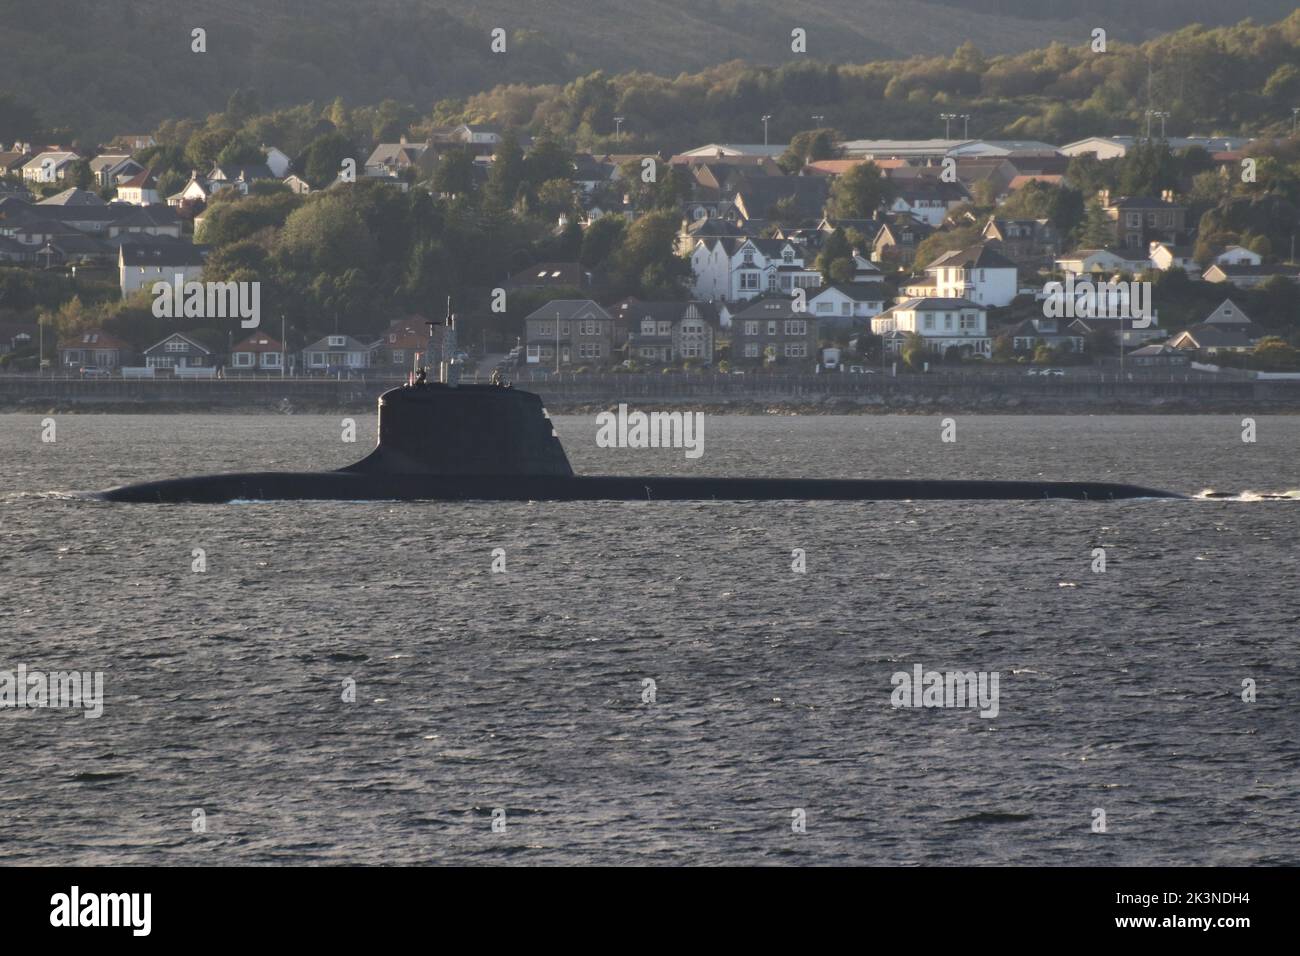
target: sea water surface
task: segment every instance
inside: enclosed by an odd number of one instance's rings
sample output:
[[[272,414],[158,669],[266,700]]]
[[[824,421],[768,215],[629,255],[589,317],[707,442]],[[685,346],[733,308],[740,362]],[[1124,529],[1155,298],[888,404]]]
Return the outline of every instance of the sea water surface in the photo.
[[[274,502],[214,506],[109,504],[73,495],[122,483],[216,471],[332,469],[360,458],[374,440],[374,420],[358,416],[356,444],[343,443],[339,416],[56,416],[56,442],[43,443],[41,416],[0,415],[0,667],[104,672],[103,717],[72,710],[0,708],[0,863],[57,864],[1111,864],[1300,864],[1300,501],[953,502],[441,503]],[[575,469],[586,473],[1119,480],[1178,491],[1286,492],[1300,488],[1300,417],[1258,417],[1256,442],[1243,443],[1241,417],[956,417],[956,442],[942,443],[940,417],[709,417],[701,459],[676,450],[597,449],[594,418],[555,419]],[[892,707],[892,675],[913,669],[998,672],[1000,712]],[[493,573],[494,549],[504,549],[505,573]]]

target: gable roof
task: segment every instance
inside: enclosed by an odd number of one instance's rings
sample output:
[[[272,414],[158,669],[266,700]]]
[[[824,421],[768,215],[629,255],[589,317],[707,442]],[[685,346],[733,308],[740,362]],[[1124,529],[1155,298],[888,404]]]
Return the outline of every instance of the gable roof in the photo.
[[[143,350],[146,355],[162,348],[169,342],[175,339],[179,339],[184,341],[205,354],[212,354],[213,349],[207,345],[189,335],[179,332],[174,332]]]
[[[72,187],[40,201],[35,205],[46,206],[62,206],[66,207],[83,206],[105,207],[109,204],[96,194],[90,191],[76,187]]]
[[[985,269],[1017,269],[1015,264],[986,242],[961,249],[949,251],[933,261],[926,268],[927,272],[938,268]]]
[[[68,349],[99,348],[104,349],[132,350],[130,344],[101,329],[89,329],[72,335],[60,341],[57,348],[61,350]]]
[[[587,318],[610,320],[611,316],[597,303],[590,299],[556,299],[546,303],[527,316],[526,320],[541,320],[558,318],[562,321]]]

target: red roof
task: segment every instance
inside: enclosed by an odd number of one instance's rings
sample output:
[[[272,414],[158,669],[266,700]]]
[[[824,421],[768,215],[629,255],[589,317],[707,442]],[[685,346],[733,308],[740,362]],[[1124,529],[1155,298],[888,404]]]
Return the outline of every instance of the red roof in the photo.
[[[91,349],[95,348],[108,349],[129,350],[133,347],[128,343],[100,329],[90,329],[63,340],[58,344],[58,349]]]
[[[278,352],[282,351],[281,343],[272,337],[260,332],[255,332],[233,346],[231,352],[252,352],[256,353],[269,352]]]

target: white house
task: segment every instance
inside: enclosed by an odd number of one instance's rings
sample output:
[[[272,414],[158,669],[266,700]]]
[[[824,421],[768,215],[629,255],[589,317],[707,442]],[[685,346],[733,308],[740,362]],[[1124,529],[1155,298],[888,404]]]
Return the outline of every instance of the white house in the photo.
[[[970,201],[970,197],[960,182],[946,182],[935,177],[924,176],[905,181],[889,208],[891,214],[908,214],[932,227],[938,227],[943,224],[951,209]]]
[[[68,151],[46,151],[38,154],[21,166],[22,177],[25,181],[52,182],[64,180],[71,165],[79,160],[78,154]]]
[[[966,299],[929,297],[904,300],[871,320],[872,330],[875,334],[886,337],[886,347],[893,351],[901,349],[902,336],[912,332],[921,336],[930,350],[941,354],[951,347],[956,347],[966,354],[990,357],[992,353],[992,341],[987,330],[987,312],[984,306]]]
[[[122,296],[126,298],[141,289],[151,289],[156,282],[174,283],[179,274],[182,283],[200,280],[206,250],[187,242],[170,239],[165,241],[144,241],[125,243],[119,249],[119,273]]]
[[[1191,275],[1199,275],[1200,269],[1193,256],[1193,250],[1191,246],[1180,246],[1165,242],[1153,241],[1149,245],[1150,253],[1150,263],[1153,268],[1162,271],[1168,271],[1175,268],[1180,268]]]
[[[1079,277],[1090,277],[1099,273],[1140,272],[1149,267],[1151,261],[1145,258],[1136,260],[1126,258],[1106,249],[1082,249],[1055,260],[1055,268],[1068,276]]]
[[[90,160],[89,164],[96,184],[102,188],[116,183],[123,178],[128,178],[142,171],[143,167],[132,159],[129,154],[117,153],[105,153]]]
[[[143,170],[131,178],[120,181],[117,188],[117,201],[130,204],[144,206],[160,203],[156,180],[150,170]]]
[[[1016,297],[1018,289],[1018,273],[1016,265],[989,244],[979,244],[964,249],[948,251],[925,268],[927,279],[922,283],[907,284],[902,292],[909,297],[925,298],[966,299],[985,306],[994,307],[1006,306]]]
[[[1240,265],[1257,266],[1262,264],[1262,255],[1238,245],[1230,245],[1212,259],[1213,263],[1220,265]]]
[[[855,282],[825,286],[808,298],[808,312],[817,317],[823,328],[847,328],[867,324],[863,321],[878,315],[884,310],[885,293],[881,284],[877,282]]]
[[[371,346],[351,336],[345,335],[329,335],[303,348],[304,366],[308,371],[337,371],[367,368],[370,364]]]
[[[704,301],[728,301],[747,300],[763,292],[791,295],[795,288],[815,289],[821,286],[821,274],[805,263],[806,249],[800,244],[784,240],[736,237],[699,240],[690,256],[694,274],[693,297]]]

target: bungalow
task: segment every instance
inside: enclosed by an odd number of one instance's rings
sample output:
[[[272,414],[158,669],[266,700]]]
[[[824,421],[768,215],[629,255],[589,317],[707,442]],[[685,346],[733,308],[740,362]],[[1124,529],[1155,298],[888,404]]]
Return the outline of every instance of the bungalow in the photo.
[[[503,286],[508,290],[544,291],[569,290],[587,290],[593,287],[593,273],[585,269],[579,262],[550,262],[538,263],[521,270],[510,277]]]
[[[1085,337],[1081,330],[1063,326],[1058,318],[1041,317],[1026,319],[1012,328],[1007,334],[1011,340],[1013,349],[1018,352],[1032,351],[1041,345],[1070,352],[1084,352]]]
[[[59,367],[67,369],[89,366],[110,369],[121,367],[133,351],[128,343],[100,329],[92,329],[78,334],[60,342],[57,347]]]
[[[1157,241],[1152,241],[1149,246],[1149,259],[1152,268],[1161,271],[1168,271],[1175,268],[1179,268],[1194,276],[1200,274],[1200,268],[1193,256],[1193,247],[1189,245],[1176,245],[1172,243]]]
[[[1085,337],[1105,333],[1117,342],[1122,341],[1126,349],[1146,344],[1152,340],[1163,337],[1168,333],[1158,326],[1158,317],[1153,315],[1148,326],[1136,328],[1134,318],[1077,318],[1068,326],[1072,330],[1076,330]],[[1112,301],[1127,303],[1126,297],[1120,296]]]
[[[53,182],[65,180],[71,168],[80,158],[77,153],[69,151],[53,150],[37,154],[21,166],[23,180],[31,182]]]
[[[855,282],[828,285],[819,290],[808,299],[808,311],[817,317],[824,330],[853,328],[867,323],[858,320],[869,319],[881,313],[884,309],[886,294],[880,282]]]
[[[143,351],[146,367],[172,369],[209,368],[217,366],[217,356],[211,348],[191,336],[176,331]]]
[[[1281,276],[1293,282],[1300,282],[1300,265],[1223,265],[1216,263],[1208,267],[1202,275],[1203,281],[1219,283],[1230,283],[1241,289],[1251,289],[1260,287],[1266,284],[1276,276]]]
[[[930,351],[941,354],[954,347],[964,355],[992,356],[992,341],[987,330],[987,310],[984,305],[960,298],[925,297],[906,299],[872,319],[872,329],[875,334],[886,337],[886,349],[897,352],[904,340],[894,333],[914,333],[922,337]]]
[[[282,343],[261,331],[255,332],[233,346],[231,352],[231,366],[234,370],[260,372],[283,372],[284,362],[284,349]]]
[[[1127,354],[1127,361],[1134,366],[1171,368],[1188,366],[1190,362],[1189,350],[1172,347],[1168,342],[1160,344],[1150,344],[1134,350]]]
[[[1080,278],[1092,278],[1102,274],[1111,275],[1118,273],[1137,273],[1149,268],[1150,260],[1146,258],[1136,259],[1127,257],[1109,249],[1081,249],[1055,260],[1055,268],[1069,277]]]
[[[819,328],[818,319],[807,311],[796,312],[793,308],[794,299],[778,296],[757,298],[731,316],[731,361],[757,362],[762,360],[766,363],[787,360],[803,360],[815,357],[818,343]]]
[[[326,336],[306,346],[302,351],[304,368],[310,372],[324,372],[333,373],[369,368],[371,363],[371,345],[349,335],[335,334]]]
[[[525,318],[525,363],[553,367],[566,365],[609,362],[613,355],[614,321],[611,315],[592,299],[557,299],[547,303]]]
[[[105,153],[90,160],[89,164],[93,176],[97,185],[102,188],[116,184],[123,178],[129,178],[143,171],[143,166],[133,160],[129,154],[119,153]]]
[[[158,281],[173,282],[179,275],[181,283],[200,280],[207,249],[185,241],[161,237],[124,243],[119,250],[119,274],[122,297],[126,298],[143,288],[150,289]]]
[[[1231,245],[1212,258],[1213,263],[1220,265],[1244,265],[1257,266],[1262,264],[1262,255],[1238,245]]]
[[[1209,355],[1224,352],[1244,353],[1253,351],[1257,341],[1245,330],[1234,326],[1219,324],[1199,324],[1191,327],[1175,336],[1169,343],[1172,348],[1181,350],[1196,351]]]

